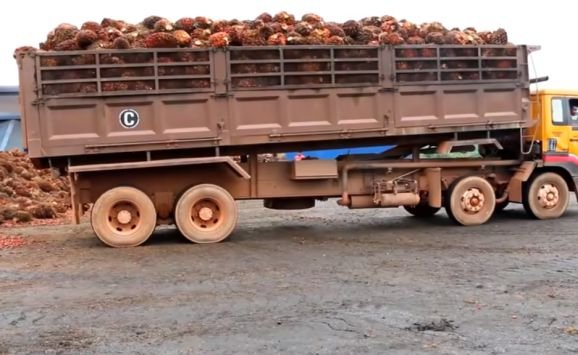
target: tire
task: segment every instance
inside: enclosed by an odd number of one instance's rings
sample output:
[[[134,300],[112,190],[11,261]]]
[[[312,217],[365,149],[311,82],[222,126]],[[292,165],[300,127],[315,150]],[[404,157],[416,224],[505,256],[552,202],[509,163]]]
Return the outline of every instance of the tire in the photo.
[[[555,219],[564,215],[568,207],[570,199],[570,193],[569,188],[564,178],[557,174],[550,172],[546,172],[535,176],[526,186],[524,190],[523,203],[524,209],[531,218],[538,219]],[[552,200],[547,199],[552,198]]]
[[[426,218],[434,216],[440,209],[441,208],[432,207],[428,205],[426,204],[428,203],[422,203],[424,204],[420,204],[413,206],[403,206],[406,211],[416,217],[421,218]]]
[[[138,189],[131,187],[122,186],[111,189],[107,191],[99,197],[93,206],[91,213],[91,225],[93,230],[99,239],[105,244],[111,247],[119,248],[124,247],[134,247],[143,244],[151,236],[155,229],[157,220],[156,210],[152,201],[145,193]]]
[[[202,184],[190,188],[182,194],[177,203],[175,209],[175,223],[180,232],[190,241],[196,243],[217,243],[223,241],[232,233],[236,226],[238,218],[238,210],[234,199],[226,190],[218,186],[210,184]]]
[[[446,206],[445,206],[447,214],[454,223],[465,226],[480,225],[485,223],[490,220],[494,212],[496,204],[495,201],[495,192],[492,186],[486,179],[475,176],[469,176],[458,179],[452,184],[447,193]]]

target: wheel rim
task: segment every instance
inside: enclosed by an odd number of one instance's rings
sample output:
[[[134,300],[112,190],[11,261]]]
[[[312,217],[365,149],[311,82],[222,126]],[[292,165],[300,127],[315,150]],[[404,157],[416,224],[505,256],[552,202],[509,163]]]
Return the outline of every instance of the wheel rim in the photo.
[[[468,188],[462,195],[460,200],[460,204],[463,211],[469,214],[473,214],[477,213],[482,210],[484,206],[486,198],[481,190],[477,188]]]
[[[225,217],[221,207],[219,203],[212,199],[200,199],[193,204],[190,211],[191,221],[195,227],[201,230],[211,231],[217,229],[222,224]]]
[[[558,189],[555,185],[551,184],[542,184],[539,188],[536,197],[538,201],[539,206],[546,209],[550,209],[555,208],[559,204],[560,200],[560,194]]]
[[[141,215],[139,209],[133,202],[127,201],[121,201],[112,206],[109,211],[108,217],[109,227],[118,233],[125,234],[129,234],[141,225]]]

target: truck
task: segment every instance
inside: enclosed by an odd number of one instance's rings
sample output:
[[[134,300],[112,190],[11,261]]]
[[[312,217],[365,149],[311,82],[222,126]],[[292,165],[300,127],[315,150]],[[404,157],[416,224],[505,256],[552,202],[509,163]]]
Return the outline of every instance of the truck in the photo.
[[[264,208],[282,210],[309,209],[319,201],[336,199],[338,204],[348,209],[403,208],[418,218],[428,218],[444,208],[449,218],[459,226],[483,225],[509,203],[521,203],[529,216],[536,219],[555,219],[566,214],[572,192],[578,194],[578,123],[572,107],[578,104],[578,93],[549,90],[533,90],[531,86],[548,78],[530,78],[529,61],[539,46],[521,45],[343,45],[109,50],[105,49],[57,52],[36,50],[15,54],[18,66],[23,143],[36,167],[56,169],[69,177],[75,224],[90,207],[90,223],[97,238],[110,247],[134,247],[144,244],[159,225],[174,225],[191,243],[218,243],[228,238],[238,225],[239,200],[262,200]],[[389,146],[382,152],[341,155],[335,158],[261,159],[264,154],[372,147]]]

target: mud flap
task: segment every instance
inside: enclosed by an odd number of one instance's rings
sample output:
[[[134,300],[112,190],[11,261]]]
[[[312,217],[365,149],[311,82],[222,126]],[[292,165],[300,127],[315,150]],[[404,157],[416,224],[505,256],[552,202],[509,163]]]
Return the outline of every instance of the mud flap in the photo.
[[[526,161],[528,162],[523,162],[509,182],[507,189],[508,196],[508,200],[512,202],[523,203],[523,186],[524,182],[528,181],[534,170],[536,166],[536,162],[530,161]]]
[[[577,202],[578,200],[578,176],[574,176],[573,178],[574,184],[574,191],[576,196]]]

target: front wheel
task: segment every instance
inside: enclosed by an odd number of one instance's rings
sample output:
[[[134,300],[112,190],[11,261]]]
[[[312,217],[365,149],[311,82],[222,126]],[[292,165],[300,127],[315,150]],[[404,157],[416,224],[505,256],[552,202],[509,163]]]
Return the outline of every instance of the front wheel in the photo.
[[[524,208],[528,215],[536,219],[555,219],[561,217],[566,211],[569,204],[569,188],[564,178],[557,174],[550,172],[546,172],[538,175],[533,178],[526,187],[524,192],[523,203]]]
[[[448,197],[446,200],[446,211],[448,215],[455,223],[466,226],[485,224],[492,216],[495,209],[495,192],[492,186],[486,179],[475,176],[469,176],[458,179],[453,183],[448,191]]]

